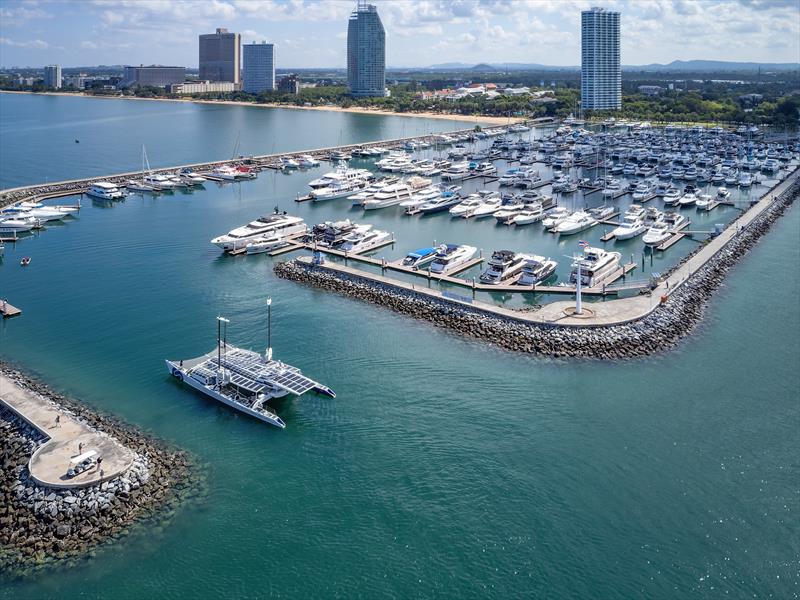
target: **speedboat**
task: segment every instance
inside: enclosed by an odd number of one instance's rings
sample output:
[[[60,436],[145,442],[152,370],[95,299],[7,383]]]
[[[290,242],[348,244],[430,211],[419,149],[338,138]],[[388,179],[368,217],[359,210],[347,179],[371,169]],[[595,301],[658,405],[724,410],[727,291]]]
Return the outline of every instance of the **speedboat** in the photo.
[[[598,222],[593,216],[586,212],[582,211],[577,211],[562,222],[555,226],[554,232],[563,235],[569,235],[578,233],[596,225]]]
[[[621,258],[621,253],[617,252],[608,252],[602,249],[586,246],[583,251],[583,256],[577,260],[572,265],[572,270],[570,276],[570,283],[576,284],[578,280],[578,272],[580,269],[580,275],[581,285],[587,287],[591,287],[602,284],[607,278],[619,270],[619,262]]]
[[[550,230],[557,226],[571,216],[572,212],[564,207],[558,206],[549,212],[542,222],[545,229]]]
[[[722,186],[717,190],[716,199],[719,201],[724,201],[729,199],[731,195],[730,191],[726,187]]]
[[[537,255],[527,257],[523,266],[520,277],[517,282],[518,285],[535,285],[544,282],[554,275],[557,266],[557,262]]]
[[[12,218],[29,217],[41,222],[53,221],[60,220],[67,216],[67,213],[61,211],[50,207],[31,208],[20,205],[15,205],[4,208],[0,212],[0,217]]]
[[[273,235],[288,236],[303,233],[307,228],[302,218],[281,214],[277,211],[272,214],[264,216],[243,226],[231,230],[228,234],[212,239],[211,243],[225,250],[233,250],[244,247],[249,243],[265,236]]]
[[[124,193],[120,191],[116,184],[108,182],[101,181],[92,184],[86,194],[93,197],[106,200],[114,200],[124,198]]]
[[[432,273],[445,274],[451,272],[471,260],[477,251],[476,247],[465,245],[460,245],[446,244],[439,248],[434,259],[431,264],[430,268]]]
[[[680,207],[685,207],[690,206],[695,204],[697,200],[697,196],[694,193],[690,192],[685,194],[680,198],[679,203]]]
[[[501,250],[493,252],[487,268],[480,276],[480,282],[488,284],[499,284],[518,275],[522,269],[526,260],[531,257],[524,254],[520,254],[507,250]]]
[[[642,234],[648,229],[642,218],[626,215],[620,225],[613,230],[612,232],[616,240],[627,240]]]
[[[425,265],[433,261],[441,247],[430,247],[426,248],[422,248],[409,253],[403,258],[402,265],[416,270]]]
[[[346,237],[340,247],[342,251],[350,253],[358,253],[367,251],[391,239],[391,232],[371,229],[361,232],[354,232]]]

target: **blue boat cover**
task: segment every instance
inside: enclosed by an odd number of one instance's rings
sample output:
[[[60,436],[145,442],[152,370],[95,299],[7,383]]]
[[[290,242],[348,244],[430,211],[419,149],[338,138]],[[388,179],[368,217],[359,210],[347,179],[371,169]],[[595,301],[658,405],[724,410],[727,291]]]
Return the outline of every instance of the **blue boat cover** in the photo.
[[[409,253],[408,256],[423,257],[427,256],[436,252],[437,248],[430,247],[426,248],[419,249]]]

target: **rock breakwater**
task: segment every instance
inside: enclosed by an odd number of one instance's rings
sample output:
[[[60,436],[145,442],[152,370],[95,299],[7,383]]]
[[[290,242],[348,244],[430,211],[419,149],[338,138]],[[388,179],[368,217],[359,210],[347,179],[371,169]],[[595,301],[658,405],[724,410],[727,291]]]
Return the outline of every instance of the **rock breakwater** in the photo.
[[[335,292],[359,300],[379,305],[470,337],[486,341],[509,350],[559,358],[619,359],[641,357],[669,349],[684,337],[701,321],[709,299],[741,257],[745,255],[787,209],[800,192],[800,184],[796,181],[698,270],[670,294],[668,301],[659,305],[648,315],[635,321],[617,325],[589,327],[572,326],[528,321],[522,312],[519,318],[509,317],[444,298],[433,297],[419,292],[352,274],[334,271],[295,260],[277,263],[273,269],[279,277]]]
[[[112,436],[135,454],[132,466],[119,476],[98,485],[74,489],[52,489],[38,485],[29,475],[28,462],[32,454],[47,438],[10,410],[0,410],[0,571],[22,576],[49,564],[78,560],[88,555],[96,547],[125,535],[133,525],[146,519],[157,521],[168,518],[177,507],[201,489],[188,455],[165,445],[110,417],[100,414],[55,392],[19,371],[0,363],[0,372],[18,385],[59,405],[64,411],[92,428]]]

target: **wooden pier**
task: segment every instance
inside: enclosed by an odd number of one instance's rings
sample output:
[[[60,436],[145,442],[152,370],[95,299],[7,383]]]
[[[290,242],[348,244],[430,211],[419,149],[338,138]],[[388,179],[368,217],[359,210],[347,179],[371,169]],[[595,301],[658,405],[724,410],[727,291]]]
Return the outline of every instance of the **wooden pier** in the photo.
[[[0,300],[0,314],[4,318],[9,318],[17,316],[23,312],[18,308],[10,304],[4,300]]]

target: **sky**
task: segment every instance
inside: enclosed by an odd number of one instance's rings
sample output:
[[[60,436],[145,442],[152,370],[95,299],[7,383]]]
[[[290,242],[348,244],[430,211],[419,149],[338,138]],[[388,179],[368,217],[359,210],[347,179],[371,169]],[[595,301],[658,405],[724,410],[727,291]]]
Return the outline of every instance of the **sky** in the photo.
[[[391,67],[416,67],[450,62],[477,63],[537,63],[551,65],[578,65],[580,61],[580,10],[596,5],[621,11],[622,63],[628,65],[696,59],[768,62],[800,62],[800,0],[528,0],[374,0],[387,32],[387,65]],[[121,64],[159,64],[198,67],[198,35],[223,27],[241,33],[243,42],[266,40],[275,44],[277,68],[345,67],[347,19],[356,2],[348,0],[0,0],[0,67],[49,65],[82,66]]]

